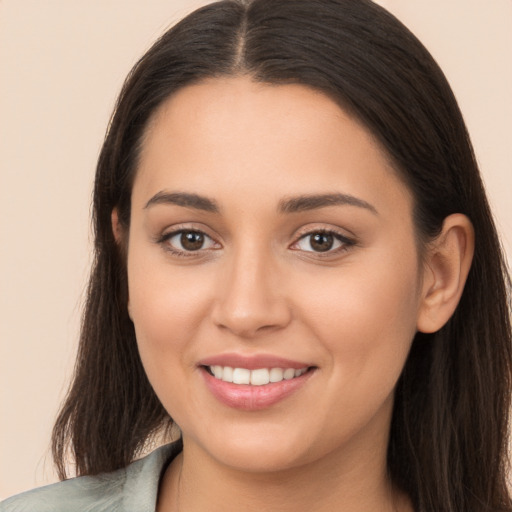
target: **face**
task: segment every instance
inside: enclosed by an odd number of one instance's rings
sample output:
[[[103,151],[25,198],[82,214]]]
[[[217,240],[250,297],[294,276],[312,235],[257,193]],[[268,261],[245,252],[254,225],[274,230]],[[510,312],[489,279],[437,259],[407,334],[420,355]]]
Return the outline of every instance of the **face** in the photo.
[[[255,472],[291,468],[322,459],[372,456],[385,452],[395,386],[415,333],[420,301],[421,276],[413,226],[411,196],[368,131],[324,95],[300,85],[271,85],[253,83],[249,78],[214,79],[182,89],[161,107],[147,129],[132,195],[132,214],[128,242],[129,308],[145,370],[161,402],[181,428],[185,446],[218,463]]]

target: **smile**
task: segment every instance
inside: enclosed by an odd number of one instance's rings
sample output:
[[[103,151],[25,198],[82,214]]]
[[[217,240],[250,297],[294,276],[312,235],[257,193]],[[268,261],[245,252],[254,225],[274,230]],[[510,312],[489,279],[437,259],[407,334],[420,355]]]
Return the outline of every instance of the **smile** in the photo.
[[[231,366],[218,364],[203,364],[199,367],[207,388],[220,403],[231,408],[246,411],[256,411],[266,409],[275,405],[298,392],[305,387],[318,368],[314,366],[306,366],[295,363],[295,369],[283,363],[282,367],[275,366],[276,360],[266,368],[256,365],[255,360],[246,361],[244,366],[240,365],[241,360]]]
[[[206,367],[207,371],[218,380],[239,385],[263,386],[272,383],[278,383],[284,380],[290,380],[299,377],[308,371],[308,366],[300,369],[288,368],[264,368],[252,369],[226,366],[214,365]]]

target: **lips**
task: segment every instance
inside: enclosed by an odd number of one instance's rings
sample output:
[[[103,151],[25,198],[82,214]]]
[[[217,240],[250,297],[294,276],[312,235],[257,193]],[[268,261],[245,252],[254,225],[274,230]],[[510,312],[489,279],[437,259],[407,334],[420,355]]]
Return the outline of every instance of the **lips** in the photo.
[[[266,355],[248,357],[235,354],[227,354],[205,359],[200,362],[199,366],[207,387],[214,396],[223,404],[233,408],[249,411],[265,409],[283,400],[292,394],[299,391],[306,383],[317,368],[302,362],[289,360],[277,357]]]

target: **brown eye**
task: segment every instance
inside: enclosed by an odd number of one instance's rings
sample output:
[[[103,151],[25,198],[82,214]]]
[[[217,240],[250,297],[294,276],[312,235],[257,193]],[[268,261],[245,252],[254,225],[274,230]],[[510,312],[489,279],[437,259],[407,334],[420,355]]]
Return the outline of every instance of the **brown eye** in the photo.
[[[327,231],[316,231],[304,235],[294,244],[294,248],[306,252],[320,253],[335,252],[339,249],[347,248],[355,244],[353,241],[335,232]]]
[[[191,231],[186,231],[181,233],[180,240],[181,245],[184,250],[191,251],[195,251],[200,249],[203,247],[205,240],[204,234],[199,232]]]
[[[313,250],[319,252],[324,252],[332,249],[334,242],[334,238],[332,234],[324,233],[317,233],[310,236],[310,245]]]
[[[210,237],[201,231],[191,230],[178,230],[163,236],[160,241],[168,250],[176,254],[183,254],[197,252],[204,250],[217,248],[216,242]]]

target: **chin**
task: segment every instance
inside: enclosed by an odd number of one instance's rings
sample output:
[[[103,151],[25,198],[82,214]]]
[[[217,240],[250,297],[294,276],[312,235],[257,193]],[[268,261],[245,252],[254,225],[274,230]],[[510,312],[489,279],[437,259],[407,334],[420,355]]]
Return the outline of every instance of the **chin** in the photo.
[[[304,464],[304,461],[297,449],[288,449],[290,450],[277,449],[275,445],[270,445],[262,447],[260,445],[247,447],[229,446],[225,445],[218,455],[218,461],[224,465],[232,468],[238,471],[254,473],[273,473],[288,470]]]
[[[308,444],[304,435],[290,435],[289,429],[277,428],[262,428],[244,430],[237,428],[233,429],[228,433],[217,428],[215,433],[210,433],[205,442],[197,442],[203,451],[207,452],[211,458],[224,465],[240,471],[259,473],[278,472],[302,465],[307,462]],[[186,436],[183,442],[187,442]]]

